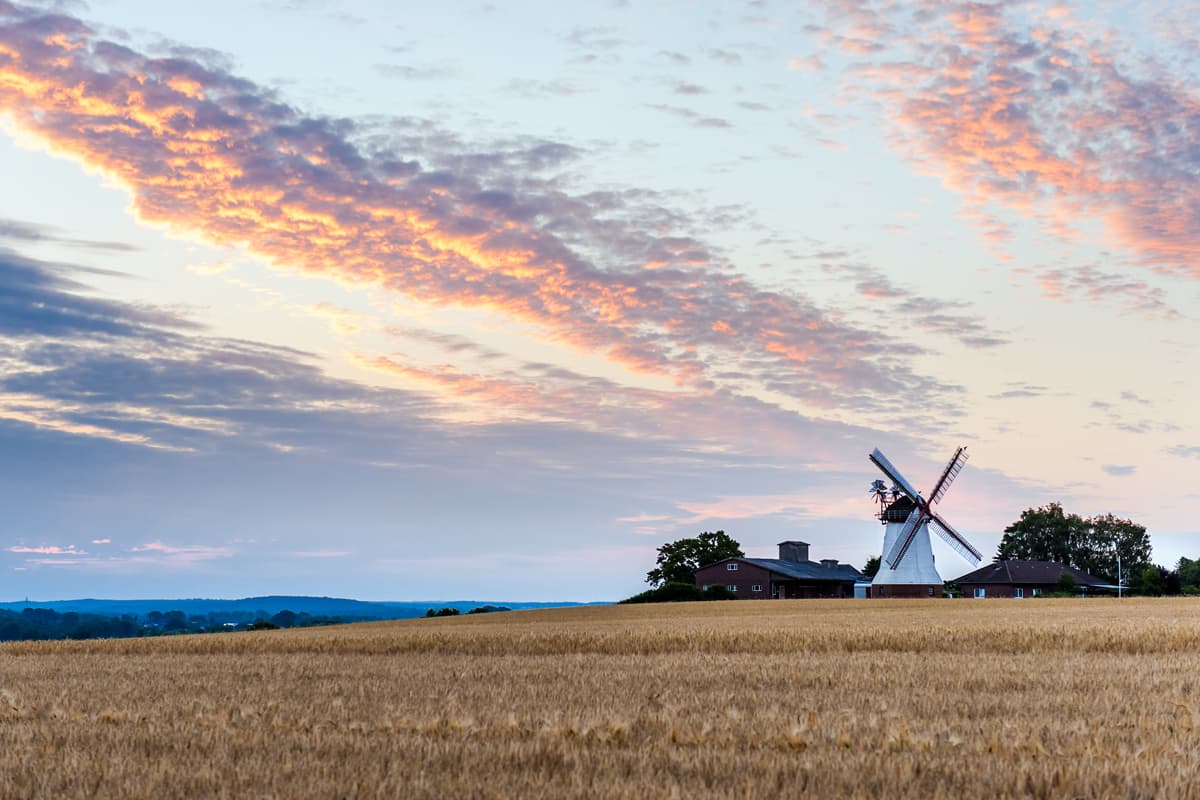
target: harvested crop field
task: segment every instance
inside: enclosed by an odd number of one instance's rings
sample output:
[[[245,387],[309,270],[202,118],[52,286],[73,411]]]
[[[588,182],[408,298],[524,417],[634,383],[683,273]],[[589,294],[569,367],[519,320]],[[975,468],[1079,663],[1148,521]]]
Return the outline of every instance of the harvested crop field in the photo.
[[[1013,601],[752,601],[544,610],[298,630],[86,642],[16,643],[0,646],[0,794],[6,797],[402,797],[406,798],[611,797],[1200,797],[1200,600],[1050,600]]]

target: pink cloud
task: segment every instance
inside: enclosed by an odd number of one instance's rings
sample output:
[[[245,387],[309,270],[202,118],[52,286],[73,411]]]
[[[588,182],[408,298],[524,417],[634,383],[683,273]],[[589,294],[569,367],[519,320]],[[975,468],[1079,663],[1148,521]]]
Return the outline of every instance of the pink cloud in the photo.
[[[439,396],[443,410],[452,416],[460,412],[474,421],[503,422],[519,421],[566,422],[587,429],[637,437],[711,442],[731,452],[743,447],[761,455],[794,453],[798,448],[816,454],[824,445],[811,436],[811,426],[818,425],[768,402],[722,390],[698,390],[686,393],[629,387],[557,368],[548,372],[536,365],[522,365],[512,370],[471,373],[448,364],[424,364],[397,353],[393,355],[359,359],[359,364],[401,378],[410,390],[423,387]]]
[[[895,140],[923,170],[940,176],[947,186],[960,193],[991,243],[1001,248],[1011,232],[983,210],[994,204],[1038,220],[1056,236],[1077,236],[1075,226],[1100,219],[1111,242],[1147,263],[1200,276],[1200,155],[1189,120],[1200,118],[1200,101],[1190,80],[1139,58],[1130,58],[1118,35],[1091,35],[1060,6],[1041,16],[1025,5],[930,2],[878,11],[833,4],[834,12],[847,29],[860,30],[868,16],[876,29],[901,32],[877,41],[888,48],[876,61],[857,66],[849,76],[859,86],[865,80],[896,122]]]
[[[69,545],[65,547],[55,546],[40,546],[32,547],[19,545],[6,548],[9,552],[25,554],[56,555],[87,555],[86,551],[80,550],[73,545]]]
[[[113,177],[131,191],[134,210],[144,219],[200,234],[215,243],[241,246],[282,266],[358,284],[370,284],[432,304],[490,309],[533,326],[550,339],[606,358],[636,372],[669,377],[680,387],[710,387],[730,363],[768,375],[776,391],[800,397],[828,393],[846,405],[937,389],[898,360],[904,347],[841,321],[801,297],[760,288],[725,264],[720,254],[680,229],[679,215],[644,192],[571,193],[560,184],[538,177],[541,166],[574,157],[571,147],[545,143],[472,154],[447,133],[390,131],[394,144],[379,146],[364,127],[350,120],[306,117],[265,88],[188,58],[155,59],[103,38],[77,19],[0,2],[0,106],[20,128]]]
[[[136,572],[150,566],[163,569],[184,570],[197,567],[213,560],[232,557],[235,551],[227,547],[199,545],[170,545],[155,541],[103,556],[91,555],[70,545],[66,548],[54,546],[32,547],[19,546],[7,548],[11,552],[38,556],[25,559],[24,563],[30,566],[40,566],[116,574]],[[97,543],[108,543],[106,539]]]
[[[140,554],[126,559],[132,561],[155,561],[179,564],[186,564],[230,557],[234,556],[234,552],[230,547],[199,545],[168,545],[159,541],[155,541],[130,548],[130,552]]]
[[[801,57],[793,57],[788,59],[788,69],[793,71],[816,72],[823,72],[826,68],[825,62],[819,53],[814,53],[807,56]]]
[[[1179,312],[1168,303],[1165,291],[1142,280],[1132,279],[1122,274],[1107,272],[1091,266],[1066,269],[1045,269],[1036,276],[1044,298],[1068,304],[1078,298],[1094,303],[1120,303],[1127,311],[1151,318],[1174,319],[1181,317]]]

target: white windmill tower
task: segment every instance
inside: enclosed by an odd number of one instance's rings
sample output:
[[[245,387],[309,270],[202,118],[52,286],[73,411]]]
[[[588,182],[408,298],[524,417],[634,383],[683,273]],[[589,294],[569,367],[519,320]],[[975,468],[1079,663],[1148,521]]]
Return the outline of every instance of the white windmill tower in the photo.
[[[934,486],[927,502],[877,448],[868,457],[893,484],[890,494],[882,480],[874,481],[871,490],[881,504],[880,520],[886,526],[880,567],[871,584],[871,597],[918,597],[941,596],[943,581],[936,569],[929,536],[930,522],[942,538],[973,565],[977,565],[983,556],[931,508],[931,504],[939,502],[967,460],[966,447],[959,447]]]

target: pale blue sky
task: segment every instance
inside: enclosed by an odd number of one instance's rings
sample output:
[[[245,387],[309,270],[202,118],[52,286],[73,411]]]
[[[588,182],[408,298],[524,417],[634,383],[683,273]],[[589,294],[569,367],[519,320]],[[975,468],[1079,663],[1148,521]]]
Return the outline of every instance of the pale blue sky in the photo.
[[[722,527],[759,556],[787,537],[811,541],[814,555],[861,564],[881,546],[867,488],[876,477],[865,455],[879,445],[918,486],[927,486],[959,443],[973,456],[942,512],[987,554],[1023,508],[1055,501],[1084,516],[1111,512],[1147,524],[1160,563],[1197,556],[1199,428],[1191,412],[1197,320],[1196,66],[1189,19],[1176,10],[1131,13],[1129,5],[876,7],[870,4],[455,4],[216,2],[197,5],[116,1],[66,5],[58,18],[36,5],[0,6],[0,257],[10,321],[0,326],[0,433],[4,438],[3,597],[324,594],[369,598],[614,599],[636,592],[662,541]],[[937,550],[944,578],[969,570],[955,553]]]

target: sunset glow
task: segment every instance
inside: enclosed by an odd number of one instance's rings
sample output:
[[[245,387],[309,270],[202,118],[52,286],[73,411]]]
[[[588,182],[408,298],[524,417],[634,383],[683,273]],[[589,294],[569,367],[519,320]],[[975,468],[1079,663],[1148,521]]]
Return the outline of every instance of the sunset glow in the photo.
[[[563,12],[543,4],[410,10],[379,3],[213,3],[201,11],[115,0],[83,6],[0,0],[0,430],[7,440],[5,555],[12,595],[306,593],[409,600],[442,592],[428,572],[462,562],[460,593],[480,599],[612,599],[634,593],[663,540],[723,527],[758,556],[784,538],[810,541],[815,554],[860,564],[881,545],[867,490],[874,446],[896,455],[924,487],[958,444],[973,454],[947,515],[986,552],[1024,508],[1053,501],[1085,515],[1113,513],[1147,524],[1161,564],[1200,556],[1200,496],[1188,476],[1200,455],[1200,426],[1191,414],[1200,262],[1200,100],[1193,47],[1170,10],[1004,3],[706,4],[690,12],[628,4]],[[948,552],[938,560],[948,579],[964,567]]]

